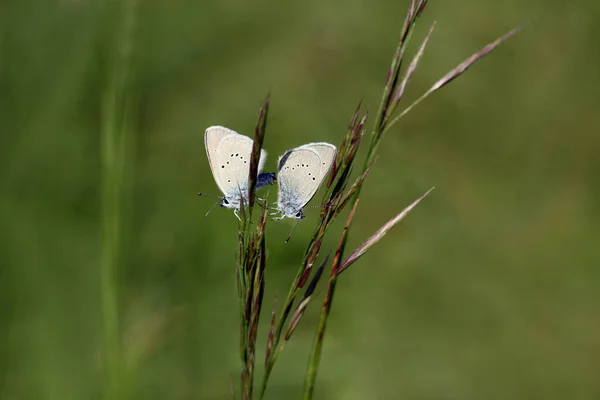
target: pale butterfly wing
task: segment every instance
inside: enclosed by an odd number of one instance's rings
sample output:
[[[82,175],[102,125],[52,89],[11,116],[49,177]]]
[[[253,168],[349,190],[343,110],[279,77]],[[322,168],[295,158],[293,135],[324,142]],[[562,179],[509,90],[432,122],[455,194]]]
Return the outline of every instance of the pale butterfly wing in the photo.
[[[235,204],[240,202],[235,199],[239,199],[240,189],[245,196],[248,186],[248,178],[251,154],[253,143],[251,139],[232,130],[219,126],[208,127],[205,133],[205,145],[208,159],[216,183],[226,199]],[[257,172],[261,171],[267,156],[266,151],[262,149]]]
[[[279,186],[278,197],[278,209],[286,216],[293,217],[298,212],[311,200],[329,171],[336,155],[336,147],[328,143],[312,143],[287,151],[284,155],[280,157],[278,167],[278,182]]]

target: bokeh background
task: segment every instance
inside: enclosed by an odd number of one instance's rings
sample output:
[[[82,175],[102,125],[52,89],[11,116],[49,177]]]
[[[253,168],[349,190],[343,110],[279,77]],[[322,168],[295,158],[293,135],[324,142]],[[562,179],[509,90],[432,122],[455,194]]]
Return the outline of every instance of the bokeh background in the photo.
[[[106,390],[101,303],[102,203],[101,142],[114,58],[125,47],[129,60],[122,87],[129,101],[114,107],[126,117],[117,276],[121,361],[131,399],[226,399],[239,373],[237,308],[235,282],[236,221],[230,211],[218,209],[202,218],[213,201],[196,197],[196,191],[218,193],[205,156],[202,133],[209,125],[223,125],[251,135],[261,100],[270,92],[272,101],[265,145],[270,154],[266,170],[275,170],[277,156],[285,150],[312,141],[339,143],[359,98],[374,115],[409,1],[360,0],[252,1],[138,0],[132,14],[121,2],[82,0],[7,0],[0,7],[0,399],[100,399]],[[439,21],[406,98],[413,99],[464,58],[513,27],[522,24],[525,29],[440,92],[417,107],[386,136],[375,167],[364,189],[349,244],[353,248],[393,215],[433,185],[437,190],[339,280],[315,395],[317,399],[600,399],[600,180],[600,4],[596,1],[490,1],[432,1],[413,39],[411,55],[434,19]],[[266,320],[274,297],[284,298],[318,217],[315,210],[302,222],[289,245],[282,243],[294,223],[286,220],[269,225]],[[275,367],[267,399],[299,398],[319,308],[315,302]],[[341,226],[335,225],[324,249],[334,249]],[[263,324],[258,365],[267,335]],[[133,20],[130,37],[119,27]]]

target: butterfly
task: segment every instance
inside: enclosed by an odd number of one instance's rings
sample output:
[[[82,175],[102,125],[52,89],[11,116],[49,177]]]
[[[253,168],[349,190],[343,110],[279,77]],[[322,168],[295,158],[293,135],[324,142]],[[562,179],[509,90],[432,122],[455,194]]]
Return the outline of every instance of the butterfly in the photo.
[[[242,198],[247,205],[248,197],[248,180],[253,140],[230,129],[220,126],[213,126],[206,129],[204,138],[206,151],[212,173],[216,183],[223,195],[221,199],[217,204],[224,208],[234,209],[234,213],[239,220],[240,218],[237,212],[240,208]],[[266,150],[261,150],[258,166],[257,188],[273,184],[277,180],[274,173],[260,173],[267,158]]]
[[[300,220],[304,218],[303,208],[313,197],[331,168],[336,156],[336,146],[323,142],[311,143],[287,151],[279,158],[278,163],[277,181],[279,186],[276,213],[281,215],[275,219],[291,218]]]

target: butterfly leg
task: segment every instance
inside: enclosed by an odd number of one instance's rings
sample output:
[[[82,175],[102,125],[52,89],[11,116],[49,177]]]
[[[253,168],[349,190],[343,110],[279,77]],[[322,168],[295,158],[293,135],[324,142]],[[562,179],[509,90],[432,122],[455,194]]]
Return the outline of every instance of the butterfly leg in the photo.
[[[272,216],[276,216],[276,217],[272,218],[273,222],[274,221],[282,220],[284,218],[283,214],[278,211],[276,211],[269,214]],[[276,215],[280,214],[277,216]]]
[[[234,214],[237,218],[240,222],[241,220],[241,219],[238,214],[236,209],[234,209]]]

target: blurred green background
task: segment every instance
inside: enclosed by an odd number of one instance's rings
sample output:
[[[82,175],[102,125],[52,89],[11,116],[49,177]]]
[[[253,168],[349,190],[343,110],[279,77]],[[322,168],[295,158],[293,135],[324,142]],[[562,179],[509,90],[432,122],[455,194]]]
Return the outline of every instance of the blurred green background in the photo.
[[[129,139],[125,144],[118,279],[119,323],[130,399],[229,399],[230,382],[239,376],[237,305],[235,283],[236,220],[230,211],[218,209],[203,219],[212,201],[196,197],[198,191],[217,193],[203,147],[203,132],[209,125],[224,125],[245,134],[252,133],[261,99],[270,91],[272,100],[265,146],[270,154],[266,170],[274,171],[279,153],[312,140],[339,143],[359,98],[374,115],[408,2],[363,0],[283,2],[251,1],[138,0],[132,38],[121,37],[119,25],[132,15],[122,14],[119,2],[82,0],[10,0],[0,3],[0,399],[99,399],[105,391],[100,280],[101,250],[101,139],[104,99],[112,72],[110,60],[124,40],[132,46],[127,78]],[[431,196],[339,280],[316,390],[317,399],[600,399],[600,197],[600,4],[596,1],[461,1],[432,1],[412,41],[411,55],[433,20],[439,21],[407,95],[413,99],[458,62],[516,25],[526,28],[465,74],[418,107],[385,136],[375,168],[364,189],[349,244],[351,249],[428,188],[437,186]],[[316,210],[303,221],[289,244],[282,243],[294,222],[272,223],[268,229],[269,254],[264,316],[268,319],[274,297],[283,300],[317,220]],[[299,398],[319,309],[315,302],[275,367],[267,399]],[[323,249],[334,249],[340,229],[334,227]],[[258,360],[260,365],[267,333],[263,324]]]

